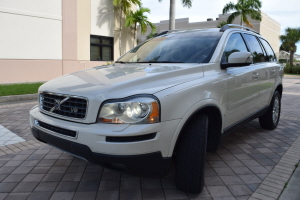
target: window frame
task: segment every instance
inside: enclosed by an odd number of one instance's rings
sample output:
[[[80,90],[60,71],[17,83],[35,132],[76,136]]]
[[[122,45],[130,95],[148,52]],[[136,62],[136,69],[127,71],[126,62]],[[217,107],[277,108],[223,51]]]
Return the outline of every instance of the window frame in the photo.
[[[266,55],[268,61],[266,62],[277,62],[278,61],[277,58],[277,57],[272,47],[269,42],[265,39],[260,37],[258,37],[258,41],[260,42],[262,47],[264,48]],[[268,44],[271,49],[276,60],[276,61],[270,61],[268,54],[265,47],[262,42],[261,40],[263,40]]]
[[[111,56],[110,60],[102,60],[104,59],[98,60],[92,60],[91,58],[91,54],[90,57],[90,61],[114,61],[114,38],[112,37],[102,36],[96,35],[92,35],[91,33],[90,38],[90,53],[91,51],[91,47],[94,46],[100,47],[100,54],[102,59],[103,55],[102,57],[103,54],[102,49],[103,46],[107,47],[111,47]],[[109,39],[111,40],[111,44],[103,44],[102,39],[104,38]],[[92,43],[92,38],[95,38],[100,39],[100,43]]]
[[[235,34],[239,34],[244,42],[245,45],[248,52],[250,52],[252,54],[250,49],[244,37],[243,38],[243,34],[240,32],[234,32],[230,34],[230,36],[229,34],[227,39],[226,41],[223,49],[222,50],[222,54],[220,62],[222,66],[222,64],[228,64],[226,63],[222,63],[222,59],[224,55],[226,47],[231,36]]]
[[[252,55],[253,56],[255,55],[253,55],[252,51],[251,47],[244,35],[247,35],[245,34],[255,37],[258,43],[259,44],[264,55],[265,60],[264,62],[269,62],[267,58],[267,55],[265,50],[258,37],[255,35],[248,33],[243,32],[242,34],[241,34],[244,39],[244,40],[250,51],[249,51]],[[264,63],[262,62],[258,62],[254,63],[254,57],[253,58],[253,64],[262,63]]]

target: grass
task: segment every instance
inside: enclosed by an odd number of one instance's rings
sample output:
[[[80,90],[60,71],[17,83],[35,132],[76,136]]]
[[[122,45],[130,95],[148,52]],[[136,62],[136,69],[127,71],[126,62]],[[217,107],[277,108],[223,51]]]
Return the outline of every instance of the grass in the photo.
[[[23,84],[14,84],[4,85],[0,85],[0,96],[18,95],[27,94],[33,94],[38,92],[38,88],[44,83],[25,83]]]

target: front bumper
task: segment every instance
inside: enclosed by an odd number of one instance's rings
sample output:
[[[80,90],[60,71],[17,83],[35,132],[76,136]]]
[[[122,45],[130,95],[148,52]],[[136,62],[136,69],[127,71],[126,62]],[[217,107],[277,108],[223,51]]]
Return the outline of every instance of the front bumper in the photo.
[[[30,112],[30,122],[33,135],[39,140],[59,148],[65,151],[87,160],[93,163],[109,168],[123,171],[130,174],[141,175],[157,175],[162,176],[166,174],[169,168],[171,161],[172,152],[170,153],[170,148],[174,134],[179,123],[179,119],[153,124],[140,124],[136,125],[120,124],[102,124],[98,123],[90,124],[84,124],[67,121],[48,116],[40,112],[38,108],[33,108]],[[54,126],[76,131],[76,137],[69,137],[41,128],[37,123],[36,125],[35,120]],[[150,134],[151,133],[155,133],[155,137],[147,140],[134,142],[115,142],[106,140],[109,137],[132,137]]]
[[[97,153],[92,152],[88,146],[69,141],[64,139],[53,136],[43,131],[33,127],[31,130],[34,137],[40,141],[56,147],[62,150],[70,153],[76,156],[86,160],[92,163],[96,164],[115,170],[122,171],[126,173],[134,175],[155,176],[164,176],[168,173],[171,163],[171,158],[163,158],[160,152],[157,152],[146,154],[141,155],[127,156],[109,155]]]

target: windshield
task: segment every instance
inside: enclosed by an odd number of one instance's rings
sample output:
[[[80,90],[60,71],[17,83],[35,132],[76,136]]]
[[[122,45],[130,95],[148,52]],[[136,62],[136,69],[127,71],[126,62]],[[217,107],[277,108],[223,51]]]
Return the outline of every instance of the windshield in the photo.
[[[130,51],[118,60],[117,63],[205,63],[209,62],[211,57],[220,38],[222,34],[221,32],[204,32],[196,31],[194,32],[177,33],[154,38],[143,43],[137,46]]]

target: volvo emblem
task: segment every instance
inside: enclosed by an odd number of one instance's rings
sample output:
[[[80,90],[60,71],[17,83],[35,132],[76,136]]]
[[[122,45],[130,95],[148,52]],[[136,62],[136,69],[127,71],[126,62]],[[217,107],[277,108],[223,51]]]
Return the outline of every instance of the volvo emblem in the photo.
[[[61,100],[55,99],[54,108],[53,106],[50,110],[50,112],[52,112],[56,110],[60,110],[61,108],[59,107],[71,97],[66,97],[65,99]]]
[[[76,113],[78,112],[78,109],[76,108],[71,108],[71,112]]]

